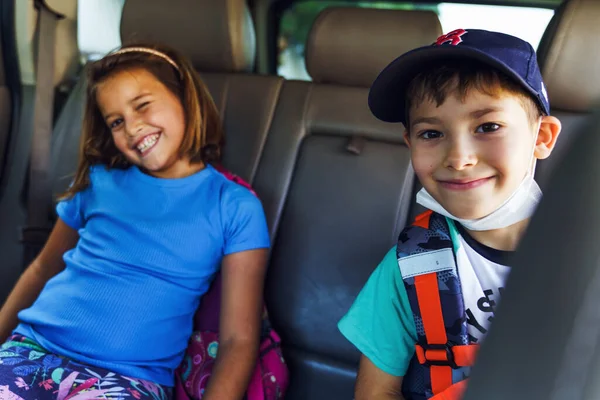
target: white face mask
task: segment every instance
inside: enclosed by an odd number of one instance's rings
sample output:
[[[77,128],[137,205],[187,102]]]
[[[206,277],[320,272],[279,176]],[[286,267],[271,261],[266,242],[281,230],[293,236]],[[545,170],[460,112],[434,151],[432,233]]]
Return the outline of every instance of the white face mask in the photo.
[[[483,231],[499,229],[507,227],[531,217],[535,211],[542,197],[542,193],[533,176],[533,171],[535,171],[535,160],[534,156],[535,146],[535,141],[531,159],[530,168],[520,185],[510,197],[492,213],[482,218],[473,220],[457,218],[442,207],[424,188],[418,192],[416,199],[419,204],[435,212],[454,220],[458,222],[466,228],[473,231]],[[541,120],[538,128],[538,132],[541,125]]]

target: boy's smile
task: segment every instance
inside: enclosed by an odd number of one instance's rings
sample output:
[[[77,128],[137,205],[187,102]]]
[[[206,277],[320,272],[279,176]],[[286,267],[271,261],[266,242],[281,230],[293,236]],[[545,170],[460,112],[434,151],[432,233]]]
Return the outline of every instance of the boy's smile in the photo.
[[[532,170],[538,125],[532,122],[518,96],[506,93],[493,97],[473,89],[468,92],[462,102],[458,95],[449,95],[441,105],[437,106],[434,100],[426,99],[410,109],[410,134],[404,134],[411,149],[411,158],[416,174],[424,188],[449,212],[459,218],[470,219],[479,219],[492,213],[514,193],[528,172]]]
[[[458,179],[440,180],[439,182],[445,189],[452,190],[466,190],[473,189],[488,182],[490,180],[494,177],[490,177],[488,178],[480,178],[482,179],[474,178]]]

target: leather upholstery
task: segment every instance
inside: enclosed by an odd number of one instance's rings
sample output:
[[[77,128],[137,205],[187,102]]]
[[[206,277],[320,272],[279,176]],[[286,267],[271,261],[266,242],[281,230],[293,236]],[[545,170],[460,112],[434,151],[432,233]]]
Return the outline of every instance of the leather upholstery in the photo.
[[[569,150],[571,143],[575,140],[576,136],[582,133],[581,129],[588,117],[589,113],[575,113],[565,112],[561,110],[553,109],[551,111],[553,116],[557,117],[561,122],[562,126],[562,130],[557,141],[555,148],[551,155],[548,159],[538,161],[535,177],[540,186],[544,189],[551,183],[552,176],[555,171],[563,162],[562,160]]]
[[[283,79],[279,77],[244,74],[201,73],[202,78],[206,84],[220,112],[225,134],[225,147],[223,157],[223,162],[225,166],[248,182],[252,183],[254,178],[275,110]]]
[[[433,43],[443,32],[436,13],[429,11],[415,11],[354,8],[330,8],[323,11],[316,20],[311,31],[307,45],[306,58],[307,70],[315,83],[332,83],[350,86],[369,87],[382,69],[399,55],[414,48]]]
[[[60,114],[55,123],[51,140],[51,170],[50,175],[52,188],[54,195],[60,195],[66,190],[73,179],[77,167],[79,154],[81,129],[86,98],[86,90],[85,81],[82,77],[73,88]]]
[[[593,0],[570,0],[565,3],[555,15],[540,46],[542,50],[540,60],[542,70],[552,107],[566,111],[579,112],[586,112],[600,96],[600,81],[597,76],[600,65],[600,47],[596,41],[600,34],[600,2]]]
[[[0,160],[4,159],[10,133],[13,104],[10,91],[6,81],[6,75],[4,67],[4,63],[1,55],[0,58]],[[5,162],[0,162],[0,175],[1,177],[4,166]],[[0,42],[0,55],[5,54],[2,51],[2,45]]]
[[[132,40],[158,41],[173,47],[191,59],[194,66],[201,71],[210,72],[250,72],[254,66],[256,43],[254,29],[250,13],[245,0],[169,0],[167,4],[163,1],[143,0],[127,0],[124,5],[121,26],[121,35],[124,42]],[[169,9],[166,13],[165,6]]]
[[[347,399],[352,398],[359,353],[338,331],[337,322],[345,314],[373,270],[395,241],[399,232],[405,225],[411,198],[413,179],[408,149],[403,142],[399,126],[381,122],[371,115],[367,105],[368,89],[300,82],[285,82],[255,180],[254,186],[263,201],[269,224],[274,233],[266,290],[267,303],[273,323],[282,336],[285,354],[290,364],[291,385],[286,399]],[[349,144],[356,144],[350,151]]]
[[[600,33],[600,2],[592,0],[567,0],[559,8],[549,24],[538,49],[538,57],[549,96],[552,114],[561,120],[562,130],[553,153],[550,159],[539,161],[535,177],[543,188],[549,183],[553,171],[562,163],[561,159],[574,139],[581,131],[581,127],[594,103],[600,99],[600,49],[594,40]]]

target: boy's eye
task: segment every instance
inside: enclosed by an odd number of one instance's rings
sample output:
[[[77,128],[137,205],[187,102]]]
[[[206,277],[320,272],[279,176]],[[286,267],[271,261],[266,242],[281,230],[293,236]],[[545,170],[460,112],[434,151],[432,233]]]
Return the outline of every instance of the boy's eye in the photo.
[[[432,130],[428,130],[428,131],[421,132],[418,136],[420,138],[428,140],[440,138],[442,135],[440,132]]]
[[[116,119],[109,123],[110,130],[115,129],[122,124],[123,120],[121,119]]]
[[[476,129],[476,133],[489,133],[494,132],[500,129],[500,125],[495,123],[486,123],[481,125]]]

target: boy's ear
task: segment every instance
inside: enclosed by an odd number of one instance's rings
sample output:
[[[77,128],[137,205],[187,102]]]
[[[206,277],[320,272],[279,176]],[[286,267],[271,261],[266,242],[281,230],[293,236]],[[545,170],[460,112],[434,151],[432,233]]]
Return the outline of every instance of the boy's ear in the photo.
[[[541,124],[538,133],[534,155],[538,159],[545,159],[549,157],[554,148],[562,126],[560,121],[558,118],[551,116],[543,116]]]
[[[410,135],[408,131],[408,130],[405,129],[403,135],[404,140],[408,148],[410,149],[411,145],[410,140]]]

